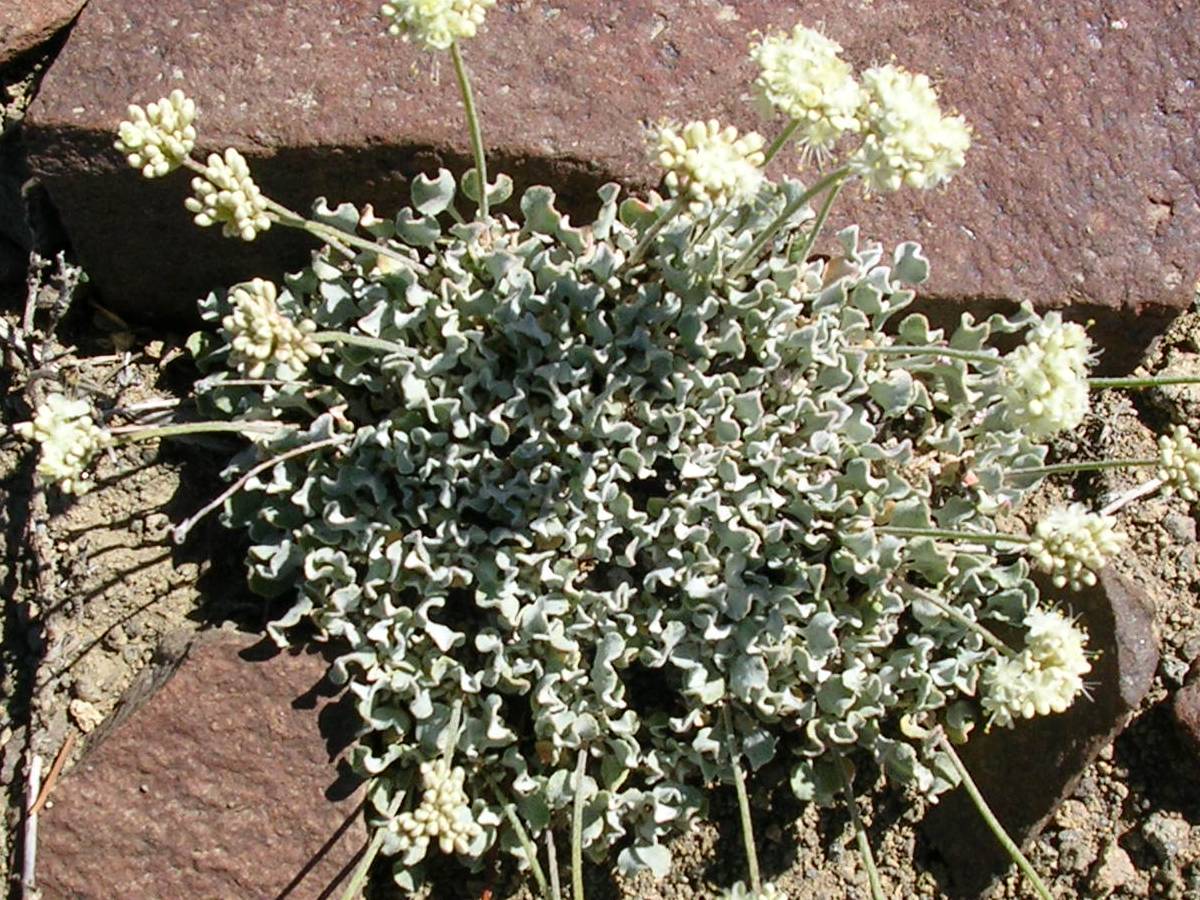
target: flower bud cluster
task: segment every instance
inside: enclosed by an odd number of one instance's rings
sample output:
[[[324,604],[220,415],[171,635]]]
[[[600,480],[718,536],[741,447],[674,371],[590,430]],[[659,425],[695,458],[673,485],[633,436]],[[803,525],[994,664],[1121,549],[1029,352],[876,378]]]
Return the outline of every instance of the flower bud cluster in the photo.
[[[161,177],[179,167],[189,156],[194,147],[196,134],[193,124],[196,114],[196,104],[177,88],[167,97],[151,103],[144,109],[136,104],[128,107],[130,119],[120,122],[115,148],[125,155],[130,165],[140,170],[146,178]]]
[[[230,296],[232,311],[222,319],[222,324],[230,339],[230,365],[249,378],[263,378],[272,363],[282,368],[279,374],[289,377],[297,376],[310,359],[320,355],[322,348],[310,337],[317,329],[311,318],[294,322],[280,311],[277,304],[277,287],[272,283],[258,278],[233,289]]]
[[[989,725],[1011,726],[1016,719],[1064,712],[1084,689],[1082,676],[1091,670],[1085,653],[1086,633],[1056,610],[1039,610],[1030,613],[1023,621],[1027,628],[1026,649],[1017,655],[998,658],[982,675],[982,707],[989,717]]]
[[[787,894],[773,882],[764,882],[757,892],[740,880],[722,894],[722,900],[787,900]]]
[[[1200,497],[1200,448],[1191,437],[1186,427],[1177,424],[1170,435],[1163,435],[1158,439],[1159,457],[1158,476],[1163,483],[1163,493],[1167,495],[1177,493],[1187,502],[1196,502]]]
[[[45,480],[58,483],[64,493],[83,494],[93,485],[86,475],[86,470],[91,461],[110,440],[110,435],[93,421],[89,404],[82,400],[70,400],[61,394],[49,394],[38,408],[32,421],[17,424],[14,430],[27,440],[36,440],[40,445],[40,458],[37,471]]]
[[[380,13],[387,22],[387,31],[393,35],[402,36],[405,40],[415,38],[432,50],[446,50],[459,39],[474,37],[489,8],[495,5],[495,0],[394,0],[381,6]]]
[[[1115,517],[1090,512],[1081,504],[1075,503],[1065,508],[1052,511],[1035,527],[1035,538],[1029,548],[1031,558],[1036,569],[1051,575],[1055,587],[1077,590],[1096,583],[1096,573],[1121,549],[1126,539],[1125,535],[1117,530]]]
[[[222,232],[225,237],[237,236],[248,242],[270,227],[271,220],[267,212],[267,201],[251,177],[247,162],[237,150],[228,147],[223,156],[214,153],[209,156],[203,176],[192,179],[193,196],[185,201],[186,208],[193,213],[196,224],[206,227],[219,223],[223,225]]]
[[[798,139],[803,146],[815,150],[827,149],[845,132],[855,133],[861,130],[859,108],[863,100],[863,92],[854,77],[850,65],[840,58],[841,46],[815,30],[797,24],[790,35],[783,32],[767,36],[751,49],[751,57],[762,69],[754,84],[761,107],[775,108],[799,124]]]
[[[1050,312],[1029,332],[1025,343],[1008,355],[1003,395],[1011,424],[1023,430],[1032,438],[1044,438],[1076,427],[1081,423],[1089,407],[1088,368],[1091,361],[1091,342],[1082,326],[1062,321],[1060,313]]]
[[[911,73],[893,64],[869,69],[862,76],[864,99],[860,114],[866,135],[862,145],[851,158],[850,168],[863,178],[868,190],[895,191],[904,185],[923,189],[932,188],[944,183],[965,164],[964,156],[971,143],[971,131],[962,116],[944,116],[928,75]]]
[[[666,171],[665,184],[672,194],[690,197],[692,208],[698,211],[706,204],[722,206],[742,200],[754,194],[763,179],[761,167],[764,161],[763,138],[753,131],[741,137],[734,126],[723,127],[715,120],[694,121],[679,129],[665,125],[659,128],[655,150],[658,162]]]
[[[418,807],[413,811],[399,814],[391,826],[399,833],[401,849],[416,847],[423,851],[435,837],[442,852],[469,855],[471,844],[482,832],[480,825],[472,817],[469,800],[464,789],[465,771],[460,767],[451,768],[443,759],[421,764],[420,771],[425,791]]]

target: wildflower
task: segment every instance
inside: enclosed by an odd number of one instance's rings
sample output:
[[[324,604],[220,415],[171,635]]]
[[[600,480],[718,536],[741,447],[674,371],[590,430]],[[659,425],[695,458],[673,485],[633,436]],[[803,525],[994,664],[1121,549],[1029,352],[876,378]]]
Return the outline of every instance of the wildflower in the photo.
[[[125,155],[131,167],[140,169],[146,178],[161,177],[179,167],[189,156],[194,147],[197,132],[192,124],[196,116],[195,102],[186,97],[182,90],[176,89],[167,97],[151,103],[144,109],[136,104],[128,107],[130,119],[120,122],[118,130],[118,139],[113,146]]]
[[[473,819],[468,798],[464,790],[465,771],[460,767],[451,768],[444,760],[421,763],[420,772],[425,790],[420,803],[414,811],[401,813],[393,821],[390,827],[399,833],[401,846],[405,849],[414,848],[424,851],[432,838],[436,838],[442,853],[469,854],[472,841],[482,833],[481,826]]]
[[[63,394],[49,394],[38,408],[32,421],[17,424],[14,430],[27,440],[36,440],[40,445],[40,459],[36,472],[49,482],[56,482],[66,494],[83,494],[93,485],[86,475],[86,470],[95,456],[110,440],[108,433],[94,423],[89,404],[81,400],[68,400]]]
[[[1091,670],[1085,654],[1086,633],[1056,610],[1033,611],[1024,619],[1028,630],[1025,650],[1014,656],[999,657],[984,673],[981,681],[983,696],[982,705],[991,725],[1011,726],[1016,719],[1065,711],[1084,689],[1082,676]]]
[[[763,883],[760,890],[756,892],[740,880],[722,894],[722,900],[786,900],[786,894],[772,882]]]
[[[716,120],[691,122],[679,130],[665,124],[657,132],[656,158],[666,171],[665,184],[673,194],[691,197],[693,207],[701,207],[706,202],[718,206],[739,201],[754,193],[763,179],[761,168],[764,158],[762,137],[753,131],[739,138],[737,129],[732,126],[722,128]]]
[[[1163,494],[1168,495],[1177,493],[1188,502],[1196,502],[1200,497],[1200,447],[1193,441],[1186,427],[1177,425],[1171,434],[1159,437],[1159,459],[1158,476],[1163,483]]]
[[[935,187],[945,182],[964,165],[964,157],[971,140],[971,131],[962,116],[942,116],[937,97],[927,75],[911,73],[897,66],[887,65],[870,69],[863,73],[864,102],[860,112],[866,133],[863,144],[850,159],[851,169],[863,178],[868,190],[895,191],[904,185],[924,189]]]
[[[405,40],[414,37],[431,49],[446,50],[459,39],[474,37],[489,8],[495,5],[495,0],[395,0],[381,5],[380,14],[388,21],[387,30],[390,34],[402,36]]]
[[[222,234],[228,237],[237,236],[248,242],[270,227],[271,220],[267,212],[267,201],[251,177],[244,157],[236,149],[228,148],[222,156],[214,153],[209,156],[203,176],[192,179],[193,196],[185,201],[186,208],[195,214],[194,221],[203,228],[218,223],[223,223]]]
[[[1028,549],[1036,569],[1051,575],[1056,587],[1069,586],[1073,591],[1096,583],[1096,572],[1103,567],[1112,556],[1120,550],[1125,540],[1125,535],[1116,530],[1116,517],[1088,512],[1082,504],[1076,503],[1048,514],[1035,528],[1035,538]]]
[[[1011,352],[1006,359],[1005,383],[1002,390],[1010,421],[1033,438],[1042,438],[1076,427],[1083,419],[1089,407],[1087,373],[1091,358],[1091,343],[1084,328],[1074,323],[1063,323],[1060,313],[1050,312],[1028,335],[1025,344]]]
[[[310,360],[321,354],[321,348],[311,337],[317,326],[310,318],[295,323],[280,311],[277,304],[277,287],[272,283],[259,278],[233,289],[231,293],[232,311],[222,319],[222,325],[230,337],[230,364],[249,378],[262,378],[271,362],[283,368],[280,374],[286,377],[296,377]]]
[[[799,141],[807,148],[819,151],[830,147],[843,132],[858,132],[861,127],[859,108],[863,100],[863,92],[853,76],[850,65],[840,58],[841,46],[814,30],[797,25],[789,36],[783,32],[767,36],[751,50],[751,57],[762,69],[754,84],[760,106],[767,110],[775,108],[800,124]]]

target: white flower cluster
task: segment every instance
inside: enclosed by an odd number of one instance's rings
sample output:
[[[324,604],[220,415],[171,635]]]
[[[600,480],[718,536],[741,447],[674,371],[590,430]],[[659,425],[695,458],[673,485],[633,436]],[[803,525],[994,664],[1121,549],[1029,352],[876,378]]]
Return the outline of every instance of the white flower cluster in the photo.
[[[1030,555],[1036,569],[1051,575],[1055,587],[1077,589],[1096,584],[1096,574],[1123,545],[1127,537],[1116,529],[1116,517],[1089,512],[1082,504],[1076,503],[1065,508],[1052,511],[1035,527],[1035,538],[1029,547]]]
[[[248,242],[270,227],[271,220],[267,212],[267,201],[251,177],[247,162],[237,150],[228,147],[223,156],[215,153],[208,157],[203,176],[192,179],[193,196],[184,201],[186,208],[193,213],[196,224],[206,227],[219,223],[223,224],[222,233],[228,237],[237,236]]]
[[[1085,654],[1086,633],[1056,610],[1038,610],[1027,615],[1023,623],[1027,626],[1026,649],[1019,654],[999,658],[982,675],[982,708],[989,717],[989,725],[1011,726],[1016,719],[1064,712],[1084,689],[1082,676],[1091,670]]]
[[[115,148],[125,155],[130,165],[140,170],[146,178],[161,177],[177,168],[187,159],[194,147],[196,134],[193,124],[196,114],[195,102],[186,96],[182,90],[176,89],[167,97],[151,103],[144,109],[136,104],[128,107],[130,119],[120,123]]]
[[[1029,332],[1025,343],[1007,356],[1006,377],[1003,392],[1011,423],[1034,438],[1044,438],[1076,427],[1081,423],[1089,407],[1088,368],[1091,361],[1091,342],[1081,325],[1063,322],[1059,312],[1050,312]]]
[[[762,69],[754,84],[760,105],[768,109],[773,107],[800,124],[799,141],[804,147],[819,151],[828,148],[845,132],[855,133],[861,129],[859,108],[863,100],[863,92],[853,76],[851,66],[840,57],[842,46],[814,30],[797,24],[790,35],[784,32],[769,35],[751,49],[751,57]]]
[[[483,833],[480,826],[473,818],[469,800],[464,790],[465,771],[460,767],[451,768],[443,759],[421,763],[420,771],[425,791],[417,808],[411,812],[403,812],[394,819],[391,827],[398,833],[401,850],[416,847],[423,851],[429,844],[435,837],[442,852],[470,855],[472,842]]]
[[[489,8],[495,5],[495,0],[395,0],[381,5],[380,14],[388,21],[387,30],[390,34],[401,36],[406,40],[413,36],[432,50],[446,50],[459,39],[474,37]]]
[[[707,203],[715,207],[737,202],[753,195],[762,182],[763,138],[753,131],[741,137],[734,126],[723,127],[715,120],[689,122],[679,130],[667,125],[660,126],[657,133],[656,158],[666,171],[665,184],[672,194],[690,196],[692,209],[699,211]]]
[[[1177,424],[1170,435],[1163,435],[1158,439],[1159,457],[1158,476],[1163,482],[1163,492],[1166,496],[1177,492],[1187,502],[1196,502],[1200,497],[1200,448],[1191,437],[1186,427]]]
[[[316,330],[315,322],[307,318],[294,322],[280,311],[277,302],[277,288],[273,283],[258,278],[232,289],[230,299],[233,310],[223,318],[222,324],[229,336],[231,348],[229,364],[249,378],[263,378],[271,364],[278,366],[277,374],[283,377],[296,377],[311,358],[321,355],[321,347],[310,337]]]
[[[109,434],[93,422],[90,405],[84,400],[69,400],[62,393],[49,394],[38,408],[32,421],[17,424],[13,430],[27,440],[36,440],[40,445],[40,459],[36,472],[48,481],[56,482],[65,493],[82,494],[93,485],[86,475],[87,467],[98,452],[110,442]]]
[[[971,141],[971,131],[962,116],[943,116],[936,94],[927,75],[911,73],[901,67],[886,65],[869,69],[861,76],[865,97],[860,113],[866,135],[863,143],[850,160],[851,169],[863,178],[868,190],[895,191],[905,185],[923,189],[935,187],[945,182],[964,165],[964,158]]]

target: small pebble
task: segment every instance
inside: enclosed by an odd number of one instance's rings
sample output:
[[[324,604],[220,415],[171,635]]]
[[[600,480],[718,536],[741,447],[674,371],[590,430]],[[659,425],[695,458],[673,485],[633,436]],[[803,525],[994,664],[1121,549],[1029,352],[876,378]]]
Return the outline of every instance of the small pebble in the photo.
[[[1156,812],[1142,825],[1141,834],[1163,863],[1172,862],[1186,843],[1190,835],[1190,826],[1180,818],[1161,812]]]
[[[1112,844],[1105,851],[1098,865],[1092,873],[1091,886],[1096,897],[1105,897],[1136,878],[1137,872],[1130,857],[1123,848],[1116,844]]]
[[[1172,513],[1166,516],[1163,522],[1163,528],[1177,541],[1183,543],[1190,543],[1197,540],[1197,526],[1195,520],[1190,517],[1176,513]]]

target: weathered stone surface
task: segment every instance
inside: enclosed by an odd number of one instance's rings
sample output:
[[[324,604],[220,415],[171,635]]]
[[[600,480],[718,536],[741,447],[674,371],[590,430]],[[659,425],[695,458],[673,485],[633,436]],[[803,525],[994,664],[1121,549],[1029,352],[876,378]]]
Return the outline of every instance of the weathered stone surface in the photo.
[[[839,221],[860,220],[868,237],[921,239],[935,264],[926,297],[932,309],[956,309],[942,301],[972,302],[979,308],[1026,297],[1046,307],[1072,304],[1077,318],[1095,318],[1109,368],[1127,366],[1153,333],[1189,302],[1200,259],[1200,154],[1193,151],[1200,113],[1190,69],[1200,62],[1200,6],[1183,0],[1155,0],[1126,6],[1117,20],[1096,3],[1019,1],[963,7],[958,1],[816,0],[801,11],[807,24],[823,22],[858,67],[893,58],[935,76],[948,106],[964,113],[977,131],[967,170],[943,191],[863,199],[852,189]],[[315,196],[373,202],[378,213],[395,208],[403,194],[403,178],[441,163],[463,168],[468,146],[450,63],[381,34],[373,0],[314,3],[195,4],[185,0],[92,0],[46,79],[26,123],[32,163],[63,213],[77,250],[109,305],[134,316],[176,315],[207,290],[253,274],[269,275],[306,260],[305,242],[274,233],[247,247],[195,232],[181,208],[188,178],[182,173],[153,184],[139,183],[111,148],[111,133],[129,101],[149,102],[182,85],[202,107],[201,138],[205,151],[235,144],[251,157],[258,179],[276,199],[303,208]],[[796,6],[761,0],[722,4],[708,0],[629,0],[620,4],[565,0],[551,5],[524,1],[495,7],[482,36],[466,44],[493,160],[523,181],[544,180],[560,189],[565,210],[586,208],[597,185],[612,179],[643,188],[658,177],[645,152],[642,123],[713,116],[772,133],[747,104],[753,68],[746,56],[751,31],[795,23]]]
[[[179,897],[309,897],[328,896],[365,843],[360,790],[337,774],[332,758],[353,733],[353,726],[322,685],[327,663],[318,655],[278,654],[266,659],[254,649],[259,639],[225,632],[194,644],[174,675],[138,709],[136,702],[92,744],[80,765],[58,785],[40,826],[38,882],[46,898]],[[149,686],[171,667],[169,662],[145,680]]]
[[[0,65],[44,43],[73,20],[88,0],[6,0],[0,7]]]
[[[1175,695],[1172,702],[1172,712],[1181,738],[1195,755],[1194,775],[1200,776],[1200,660],[1193,665],[1188,681]]]
[[[1011,730],[998,728],[975,736],[959,752],[987,802],[1015,841],[1023,845],[1035,837],[1065,798],[1071,794],[1084,770],[1127,723],[1151,686],[1158,661],[1158,643],[1153,631],[1153,614],[1139,589],[1110,567],[1102,573],[1097,587],[1069,595],[1070,606],[1081,618],[1089,633],[1089,648],[1100,651],[1088,676],[1092,697],[1078,700],[1066,713],[1024,720]],[[925,833],[946,864],[951,882],[942,886],[952,897],[974,897],[983,892],[994,878],[1008,868],[1010,860],[987,829],[963,790],[957,789],[932,808],[922,825]]]

